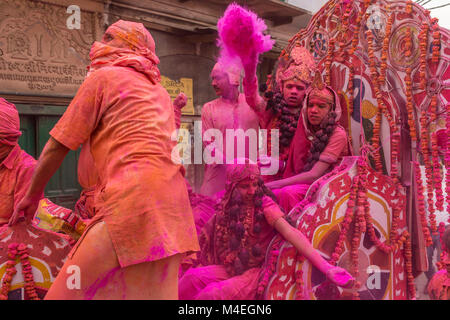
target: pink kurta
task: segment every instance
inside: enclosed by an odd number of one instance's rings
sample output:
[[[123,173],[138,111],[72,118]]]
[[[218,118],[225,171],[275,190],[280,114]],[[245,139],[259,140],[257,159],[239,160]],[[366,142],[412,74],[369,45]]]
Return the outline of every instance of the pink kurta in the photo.
[[[98,191],[95,197],[95,208],[96,214],[91,225],[99,221],[105,222],[121,267],[161,259],[179,253],[190,252],[199,250],[196,232],[181,165],[175,164],[170,157],[175,144],[171,139],[171,135],[175,129],[173,108],[167,91],[157,82],[150,81],[144,74],[127,67],[105,66],[92,73],[84,82],[66,111],[50,133],[53,138],[73,150],[90,140],[90,150],[98,175]]]
[[[226,136],[226,129],[242,129],[246,131],[251,128],[256,134],[256,139],[254,148],[258,153],[258,135],[259,121],[257,116],[253,110],[247,104],[244,94],[240,94],[238,98],[238,102],[234,104],[222,98],[217,99],[207,103],[203,106],[202,113],[202,129],[203,133],[209,129],[216,129],[220,131],[223,137],[223,145],[222,149],[224,158],[223,164],[206,164],[204,178],[200,193],[211,197],[225,188],[226,172],[226,147],[227,143]],[[246,137],[245,155],[242,156],[249,158],[249,139]],[[234,146],[234,157],[230,157],[233,159],[238,157],[237,150],[237,140],[235,137]],[[211,142],[204,142],[205,147]]]
[[[24,197],[28,189],[36,164],[36,160],[31,156],[21,149],[19,145],[15,145],[9,154],[0,165],[0,226],[7,223],[19,201]]]
[[[337,126],[331,136],[327,145],[320,155],[319,160],[320,161],[330,164],[327,172],[331,171],[334,167],[340,163],[343,157],[349,155],[347,134],[341,126]],[[291,209],[303,199],[310,185],[308,184],[295,184],[278,189],[274,189],[273,191],[277,198],[280,206],[284,210],[286,214],[290,212]]]

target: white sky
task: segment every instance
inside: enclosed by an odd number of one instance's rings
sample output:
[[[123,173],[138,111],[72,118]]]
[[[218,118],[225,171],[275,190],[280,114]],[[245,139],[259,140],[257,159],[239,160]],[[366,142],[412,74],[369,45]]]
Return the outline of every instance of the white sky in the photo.
[[[448,29],[450,29],[450,5],[447,6],[442,8],[441,8],[430,10],[432,18],[433,17],[435,17],[439,19],[439,25]],[[446,4],[450,4],[450,0],[432,0],[427,3],[423,6],[427,9],[438,6]]]
[[[328,0],[286,0],[287,3],[298,6],[305,9],[311,11],[314,15]],[[445,7],[436,9],[430,11],[432,17],[435,17],[439,19],[439,25],[448,29],[450,29],[450,5]],[[427,9],[446,4],[450,4],[450,0],[424,0],[426,1],[419,1],[426,4],[423,5]],[[416,3],[419,0],[415,0]]]

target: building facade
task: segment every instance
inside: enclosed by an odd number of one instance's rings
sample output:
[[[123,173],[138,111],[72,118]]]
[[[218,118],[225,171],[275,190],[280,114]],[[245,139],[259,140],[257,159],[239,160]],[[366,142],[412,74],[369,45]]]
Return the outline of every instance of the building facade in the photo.
[[[156,51],[161,61],[159,66],[163,77],[162,83],[173,98],[182,90],[188,95],[189,100],[182,117],[183,127],[193,130],[193,122],[200,119],[202,104],[217,98],[210,84],[210,72],[215,63],[218,52],[216,45],[217,31],[216,25],[230,1],[174,0],[141,1],[135,0],[108,1],[92,0],[49,0],[41,1],[19,0],[2,0],[0,4],[0,96],[16,104],[20,114],[22,135],[19,143],[29,153],[37,159],[49,137],[48,133],[64,112],[85,77],[89,63],[89,51],[92,43],[100,39],[107,26],[120,19],[141,22],[148,28],[156,41]],[[264,55],[259,71],[260,78],[263,82],[267,74],[271,72],[280,51],[287,45],[290,38],[309,22],[311,14],[307,11],[279,0],[250,0],[237,2],[246,6],[265,19],[270,34],[276,41],[273,50]],[[57,203],[71,208],[81,191],[77,181],[77,168],[78,150],[69,154],[55,176],[51,180],[46,190],[46,196]],[[203,165],[187,165],[187,178],[197,191],[203,179]]]

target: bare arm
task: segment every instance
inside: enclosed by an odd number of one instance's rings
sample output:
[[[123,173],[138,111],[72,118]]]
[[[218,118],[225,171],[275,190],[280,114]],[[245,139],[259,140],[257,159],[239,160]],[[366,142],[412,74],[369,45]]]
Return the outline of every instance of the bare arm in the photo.
[[[329,269],[333,268],[313,247],[307,238],[303,234],[302,232],[297,229],[292,227],[285,219],[281,218],[276,221],[274,226],[277,231],[288,241],[317,268],[322,272],[326,274]]]
[[[29,218],[33,216],[37,208],[40,199],[48,182],[60,166],[65,157],[69,151],[69,149],[51,137],[50,138],[44,148],[36,166],[30,186],[24,198],[19,203],[15,209],[9,223],[11,225],[17,223],[21,212],[24,212],[25,218]]]
[[[345,269],[329,264],[311,244],[301,231],[293,227],[283,218],[279,218],[274,225],[275,229],[301,253],[307,259],[317,268],[326,275],[329,280],[342,287],[346,287],[347,288],[352,286],[354,282],[353,278]]]
[[[311,170],[306,172],[303,172],[294,176],[280,180],[267,183],[266,186],[272,189],[276,189],[281,188],[292,185],[304,183],[311,183],[315,181],[321,177],[326,171],[331,164],[321,161],[316,162]]]
[[[253,55],[245,60],[241,58],[244,67],[245,75],[243,82],[244,93],[246,98],[247,103],[257,115],[260,120],[261,127],[265,128],[267,124],[270,119],[270,113],[266,109],[266,103],[264,99],[259,95],[258,84],[258,80],[256,75],[257,69],[257,65],[258,59],[256,55]]]

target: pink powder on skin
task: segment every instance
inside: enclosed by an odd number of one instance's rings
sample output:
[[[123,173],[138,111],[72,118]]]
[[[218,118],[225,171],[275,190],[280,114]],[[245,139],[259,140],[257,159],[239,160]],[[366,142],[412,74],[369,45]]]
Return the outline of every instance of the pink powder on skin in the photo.
[[[167,262],[164,266],[160,281],[160,283],[163,283],[166,279],[168,275],[168,269],[169,265]]]
[[[105,287],[110,283],[117,271],[120,271],[120,267],[117,267],[111,270],[112,271],[107,272],[105,276],[101,278],[98,278],[92,285],[87,288],[84,299],[87,300],[92,300],[95,296],[98,290],[101,288]]]

